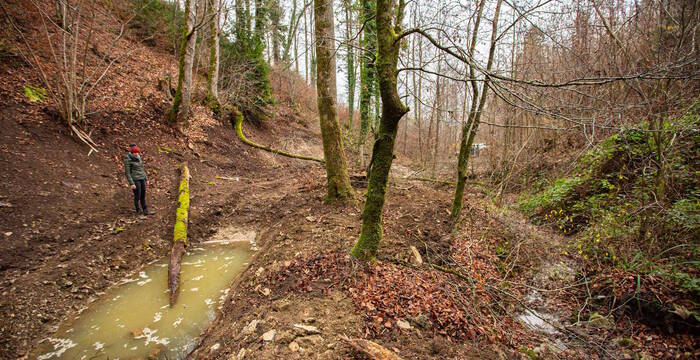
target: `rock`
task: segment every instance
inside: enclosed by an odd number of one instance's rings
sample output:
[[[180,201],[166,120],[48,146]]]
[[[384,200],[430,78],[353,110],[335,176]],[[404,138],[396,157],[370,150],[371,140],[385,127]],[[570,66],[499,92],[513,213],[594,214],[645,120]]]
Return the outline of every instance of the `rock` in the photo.
[[[298,324],[294,324],[293,326],[296,332],[300,335],[305,335],[320,334],[321,332],[317,327],[309,325]]]
[[[312,317],[307,317],[303,319],[302,318],[302,322],[306,324],[316,323],[316,319]]]
[[[421,257],[420,253],[415,246],[410,246],[410,249],[413,255],[412,263],[415,265],[422,265],[423,263],[422,257]]]
[[[216,343],[210,347],[210,352],[213,351],[215,351],[219,349],[221,345],[219,344],[221,343]]]
[[[254,320],[253,320],[247,325],[242,329],[241,333],[244,335],[248,335],[252,334],[256,331],[257,327],[260,322],[261,321],[256,319]]]
[[[288,347],[290,351],[294,352],[298,351],[300,347],[298,343],[294,341],[293,341],[289,343]]]
[[[256,270],[255,275],[257,277],[261,276],[265,269],[263,268],[265,267],[260,267]]]
[[[293,341],[296,337],[297,336],[290,331],[288,330],[284,330],[286,331],[281,331],[277,337],[277,341],[283,344],[287,344]]]
[[[315,217],[311,216],[307,216],[305,219],[310,222],[314,222],[315,221]]]
[[[137,339],[143,336],[144,332],[144,328],[137,328],[139,329],[135,329],[130,332],[131,336],[135,339]]]
[[[608,317],[603,316],[596,312],[591,314],[587,323],[588,326],[597,329],[615,329],[615,324],[614,320],[611,315]]]
[[[290,301],[287,299],[282,299],[278,301],[277,301],[273,304],[273,308],[278,311],[282,311],[288,308],[290,304]]]
[[[310,335],[308,336],[300,337],[296,339],[296,343],[297,341],[301,347],[308,348],[312,347],[324,341],[324,339],[319,335]]]
[[[411,328],[411,326],[409,322],[404,320],[398,320],[396,323],[397,326],[402,329],[406,330],[410,330]]]
[[[266,342],[269,342],[274,340],[277,332],[275,329],[273,329],[266,332],[262,335],[262,340]]]
[[[14,233],[12,232],[11,232],[7,231],[9,232],[4,232],[4,236],[8,237],[12,235]]]
[[[62,185],[67,186],[65,187],[71,188],[77,190],[81,189],[82,187],[83,186],[79,183],[74,183],[70,182],[62,181]]]
[[[147,359],[151,360],[155,360],[158,359],[161,354],[166,350],[165,346],[161,344],[157,344],[157,345],[151,347],[149,350],[148,354]]]
[[[269,296],[271,292],[272,291],[268,288],[263,288],[265,289],[261,289],[263,290],[261,291],[264,296]]]
[[[11,203],[3,201],[0,201],[0,207],[13,207],[13,205]]]
[[[419,315],[411,317],[408,318],[409,321],[415,325],[420,328],[426,328],[431,324],[430,320],[427,316],[423,314],[419,314]]]

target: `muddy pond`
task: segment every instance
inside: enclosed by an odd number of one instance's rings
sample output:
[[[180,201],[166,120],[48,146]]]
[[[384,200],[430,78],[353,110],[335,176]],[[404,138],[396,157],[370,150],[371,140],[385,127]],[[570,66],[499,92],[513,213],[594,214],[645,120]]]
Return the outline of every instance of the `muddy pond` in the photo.
[[[228,293],[231,281],[244,269],[254,248],[255,232],[240,232],[234,237],[224,236],[189,250],[182,263],[180,294],[176,305],[170,308],[167,286],[167,259],[151,264],[136,275],[109,290],[79,315],[61,325],[56,333],[41,341],[35,353],[36,359],[132,359],[136,358],[167,359],[182,359],[197,343],[200,333],[215,317]]]

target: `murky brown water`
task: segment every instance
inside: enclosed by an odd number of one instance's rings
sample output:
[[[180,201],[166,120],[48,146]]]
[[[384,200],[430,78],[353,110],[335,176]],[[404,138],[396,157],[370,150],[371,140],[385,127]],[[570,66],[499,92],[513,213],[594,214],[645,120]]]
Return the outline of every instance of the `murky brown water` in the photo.
[[[251,243],[246,241],[208,244],[205,248],[194,249],[183,259],[181,275],[181,291],[176,305],[172,309],[168,307],[167,272],[167,259],[151,265],[132,279],[127,279],[125,283],[110,290],[79,316],[61,327],[52,337],[42,340],[35,356],[40,360],[49,359],[104,359],[161,358],[176,359],[184,357],[196,343],[201,331],[213,320],[227,293],[232,280],[243,268],[251,255]]]

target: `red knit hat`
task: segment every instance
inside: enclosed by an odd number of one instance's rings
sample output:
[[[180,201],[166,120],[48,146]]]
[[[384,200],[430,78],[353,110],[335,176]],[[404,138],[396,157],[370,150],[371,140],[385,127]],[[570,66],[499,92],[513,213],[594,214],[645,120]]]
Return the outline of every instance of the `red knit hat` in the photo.
[[[135,154],[140,152],[140,148],[136,145],[134,145],[130,147],[130,153]]]

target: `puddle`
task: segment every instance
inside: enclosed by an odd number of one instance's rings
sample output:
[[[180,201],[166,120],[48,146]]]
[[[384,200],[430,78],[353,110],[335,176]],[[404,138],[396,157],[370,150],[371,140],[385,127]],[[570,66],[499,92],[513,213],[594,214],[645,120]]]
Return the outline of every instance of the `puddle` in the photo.
[[[237,227],[228,227],[226,228],[221,228],[210,238],[211,239],[201,244],[227,244],[239,242],[245,242],[250,244],[251,250],[256,251],[258,250],[255,240],[257,233],[253,230],[247,230],[241,229]]]
[[[167,259],[150,265],[133,278],[109,291],[73,320],[60,327],[56,334],[40,342],[37,353],[37,359],[125,359],[142,358],[177,359],[182,358],[195,346],[201,331],[213,320],[228,292],[230,283],[247,263],[253,245],[248,238],[244,241],[212,243],[204,248],[194,249],[183,258],[181,274],[182,284],[177,304],[170,309],[167,285]]]
[[[553,316],[539,313],[533,310],[527,310],[516,318],[523,323],[529,328],[533,330],[543,332],[552,335],[560,333],[550,323],[556,320]]]

